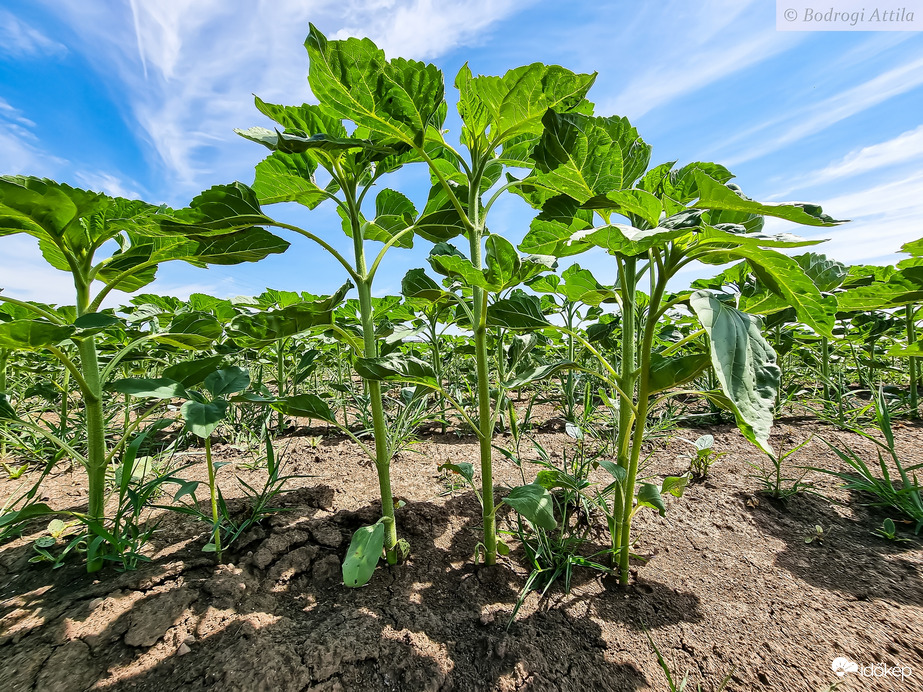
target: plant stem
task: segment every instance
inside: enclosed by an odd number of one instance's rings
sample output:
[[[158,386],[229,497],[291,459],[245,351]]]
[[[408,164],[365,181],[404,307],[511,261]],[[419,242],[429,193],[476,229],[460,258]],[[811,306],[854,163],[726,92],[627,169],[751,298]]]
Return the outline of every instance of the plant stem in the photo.
[[[205,438],[205,448],[208,476],[213,525],[213,537],[217,559],[220,564],[221,561],[221,542],[216,485],[216,476],[214,466],[212,461],[211,444],[210,436]]]
[[[477,378],[479,447],[481,478],[483,533],[483,540],[485,548],[485,564],[492,565],[496,563],[497,538],[492,468],[492,456],[493,418],[490,398],[489,383],[486,313],[487,294],[481,287],[473,287],[472,291],[473,297],[474,335]],[[479,272],[482,268],[481,237],[479,231],[473,231],[470,235],[471,262]]]
[[[910,386],[910,398],[911,418],[917,418],[919,404],[917,386],[917,361],[915,357],[909,357],[908,359]],[[909,346],[916,342],[915,331],[915,326],[914,305],[909,304],[905,306],[906,329],[908,345]]]
[[[636,377],[635,372],[635,311],[636,259],[632,257],[618,258],[620,283],[619,290],[621,297],[621,320],[622,326],[619,383],[623,392],[629,397],[634,398]],[[634,413],[624,400],[619,399],[616,445],[617,463],[628,472],[630,466],[629,443],[632,421]],[[613,497],[613,515],[616,519],[616,532],[611,536],[616,557],[622,548],[620,539],[623,525],[632,508],[632,497],[626,482]]]
[[[827,337],[821,337],[821,360],[823,383],[823,398],[824,396],[825,407],[829,405],[830,392],[829,385],[830,372],[829,365],[829,343]]]

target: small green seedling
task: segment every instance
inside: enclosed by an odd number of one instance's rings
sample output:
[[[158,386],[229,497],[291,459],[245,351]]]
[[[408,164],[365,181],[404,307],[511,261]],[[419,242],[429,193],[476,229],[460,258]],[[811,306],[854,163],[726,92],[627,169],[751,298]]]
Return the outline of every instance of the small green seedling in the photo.
[[[3,469],[7,473],[10,480],[15,480],[19,478],[30,468],[28,462],[17,467],[4,462],[2,464]]]
[[[716,463],[718,459],[726,454],[726,452],[716,452],[713,447],[714,443],[714,436],[707,434],[701,436],[694,442],[683,439],[683,441],[693,446],[695,450],[694,454],[685,455],[690,461],[689,471],[696,480],[704,479],[707,475],[711,466]]]
[[[832,527],[826,530],[820,525],[818,524],[814,526],[814,532],[804,537],[804,543],[809,544],[815,542],[819,544],[823,544],[823,541],[828,537]]]
[[[909,542],[909,539],[898,536],[896,526],[893,520],[887,517],[880,528],[875,529],[874,533],[888,540],[896,542]]]

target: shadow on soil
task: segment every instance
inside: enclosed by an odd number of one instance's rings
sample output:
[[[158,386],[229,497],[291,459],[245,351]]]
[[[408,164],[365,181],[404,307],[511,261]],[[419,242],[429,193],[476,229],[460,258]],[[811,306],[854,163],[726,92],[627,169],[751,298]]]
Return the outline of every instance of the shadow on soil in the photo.
[[[294,511],[278,514],[244,537],[219,567],[199,550],[199,543],[136,572],[89,575],[29,568],[28,575],[6,581],[0,633],[0,688],[7,690],[148,690],[180,689],[266,690],[516,690],[639,690],[650,683],[636,665],[612,663],[601,627],[590,618],[569,614],[582,608],[579,594],[574,597],[575,608],[533,607],[507,629],[507,624],[523,581],[522,574],[503,566],[474,568],[471,561],[480,521],[479,505],[471,492],[453,497],[443,505],[410,502],[399,510],[398,521],[414,550],[408,563],[378,570],[367,587],[347,590],[340,582],[340,565],[353,530],[378,518],[379,506],[333,513],[330,489],[322,486],[279,496]],[[584,597],[587,611],[609,621],[651,628],[701,619],[697,597],[642,579],[635,586]],[[586,570],[572,583],[575,588],[598,577]]]
[[[920,548],[920,538],[912,538],[906,543],[893,542],[877,536],[872,531],[880,526],[886,514],[859,505],[870,500],[854,493],[849,503],[857,519],[846,519],[838,514],[828,500],[813,494],[800,493],[790,498],[787,504],[764,502],[751,513],[760,530],[785,542],[787,548],[776,557],[776,564],[808,583],[822,588],[847,594],[859,600],[884,599],[906,605],[923,605],[923,578],[916,564],[901,557],[902,552]],[[806,543],[805,539],[816,532],[815,524],[824,528],[825,538]]]

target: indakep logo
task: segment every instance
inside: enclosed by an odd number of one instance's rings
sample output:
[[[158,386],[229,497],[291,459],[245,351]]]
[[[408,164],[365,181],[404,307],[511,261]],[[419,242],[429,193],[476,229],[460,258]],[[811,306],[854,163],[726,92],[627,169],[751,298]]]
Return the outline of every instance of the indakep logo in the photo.
[[[853,673],[859,671],[859,665],[850,659],[843,657],[837,657],[832,662],[831,667],[838,677],[842,677],[846,675],[846,673]]]

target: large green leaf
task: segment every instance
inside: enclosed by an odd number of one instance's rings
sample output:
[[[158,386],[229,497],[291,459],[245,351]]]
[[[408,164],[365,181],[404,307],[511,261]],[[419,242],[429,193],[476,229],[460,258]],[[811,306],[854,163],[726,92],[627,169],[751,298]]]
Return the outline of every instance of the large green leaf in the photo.
[[[586,110],[590,108],[584,97],[595,80],[595,74],[576,74],[559,66],[534,63],[508,71],[503,77],[491,76],[473,77],[466,64],[458,74],[454,83],[459,90],[458,110],[463,120],[465,139],[469,144],[483,138],[488,130],[491,143],[496,147],[519,137],[539,135],[543,129],[542,118],[550,108],[563,114],[576,109]]]
[[[502,501],[511,507],[533,524],[547,531],[551,531],[558,527],[553,510],[553,501],[548,489],[536,483],[513,488]]]
[[[369,581],[382,555],[384,544],[385,531],[383,523],[377,521],[375,525],[361,527],[353,535],[342,566],[343,583],[348,587],[361,587]]]
[[[824,214],[820,206],[806,203],[759,203],[747,198],[700,170],[695,170],[694,177],[698,189],[699,199],[694,206],[702,208],[735,211],[764,216],[772,216],[803,224],[815,226],[832,226],[843,222]]]
[[[252,189],[241,183],[237,182],[227,185],[218,185],[202,192],[192,200],[187,208],[159,215],[157,219],[160,233],[205,236],[220,235],[256,226],[272,224],[272,220],[262,213],[257,195]]]
[[[564,194],[582,203],[618,190],[630,187],[647,166],[650,156],[650,146],[643,141],[627,119],[615,116],[606,118],[589,116],[578,113],[561,113],[548,109],[542,119],[544,129],[533,154],[536,164],[533,173],[524,181],[530,186],[547,190],[547,197]],[[657,203],[657,215],[661,206]]]
[[[539,298],[535,296],[522,294],[499,300],[488,306],[487,315],[487,325],[493,327],[498,327],[516,330],[521,329],[541,329],[552,326],[542,313]]]
[[[167,399],[187,397],[187,392],[183,384],[167,377],[161,378],[126,378],[113,381],[106,386],[107,391],[124,394],[141,398]]]
[[[223,332],[223,327],[216,317],[207,312],[188,312],[176,316],[169,326],[168,331],[173,334],[187,334],[200,336],[213,341],[220,339]]]
[[[64,242],[65,234],[73,229],[74,233],[87,233],[87,228],[80,228],[79,220],[96,213],[103,213],[110,206],[110,199],[101,194],[83,190],[50,180],[21,176],[0,176],[0,236],[24,232],[41,240]]]
[[[795,308],[799,320],[813,329],[820,335],[831,337],[836,318],[837,300],[832,296],[823,296],[815,284],[804,272],[796,260],[773,250],[749,246],[743,246],[727,252],[736,258],[742,258],[747,260],[760,282],[785,299],[791,307]]]
[[[0,322],[0,348],[28,350],[37,350],[47,346],[54,346],[67,339],[76,332],[72,325],[59,325],[43,320],[22,319]]]
[[[336,423],[336,417],[327,404],[321,398],[314,394],[301,394],[273,401],[272,407],[288,416],[301,417],[322,420],[329,423]]]
[[[644,254],[653,247],[660,247],[672,240],[688,234],[691,230],[681,227],[677,228],[655,227],[651,229],[643,230],[630,226],[617,224],[577,232],[572,236],[571,241],[601,247],[611,254],[616,255],[635,256]]]
[[[519,247],[520,251],[552,256],[560,258],[581,253],[594,246],[590,243],[573,239],[577,233],[592,228],[592,212],[579,209],[577,201],[562,195],[550,199],[542,206],[542,212],[531,222],[529,230]]]
[[[355,371],[364,379],[376,381],[388,381],[403,382],[422,385],[434,389],[438,389],[439,385],[432,367],[427,363],[412,356],[405,356],[398,353],[393,353],[379,358],[357,358],[355,365]]]
[[[203,383],[206,377],[220,367],[224,359],[223,355],[218,355],[177,363],[164,369],[163,378],[175,381],[186,387],[191,387]]]
[[[211,393],[213,397],[221,397],[241,391],[251,384],[249,374],[246,370],[237,366],[232,366],[224,369],[217,370],[211,373],[205,378],[204,383],[207,390]]]
[[[313,93],[326,108],[370,131],[401,142],[421,146],[428,126],[441,126],[445,111],[443,104],[444,88],[442,73],[433,65],[400,58],[387,61],[383,52],[371,40],[350,38],[342,41],[329,41],[312,23],[305,45],[310,58],[309,82]]]
[[[696,378],[709,364],[709,356],[705,354],[694,354],[669,357],[665,357],[656,353],[652,353],[648,384],[650,393],[654,393],[680,386]]]
[[[419,298],[434,303],[438,301],[446,299],[452,295],[446,291],[432,279],[426,275],[424,269],[411,269],[402,280],[401,287],[401,292],[405,297],[412,298]]]
[[[363,225],[362,234],[364,239],[381,242],[388,242],[396,235],[414,224],[417,212],[412,202],[402,193],[387,188],[380,191],[376,198],[376,215],[374,220]],[[399,247],[406,248],[413,248],[413,232],[407,232],[394,244]]]
[[[262,204],[270,204],[284,202],[296,202],[312,209],[331,196],[336,190],[335,184],[325,189],[320,188],[316,183],[314,175],[317,165],[309,155],[275,152],[256,165],[253,189]]]
[[[515,373],[512,379],[502,383],[504,388],[511,389],[518,389],[533,382],[545,379],[561,371],[575,369],[582,369],[577,363],[570,361],[558,361],[558,362],[532,367]]]
[[[228,402],[221,398],[206,402],[191,400],[184,403],[181,408],[181,414],[186,423],[186,428],[195,435],[203,439],[209,437],[225,416],[228,406]]]
[[[842,284],[848,274],[848,270],[845,265],[835,260],[828,259],[825,255],[811,252],[793,257],[805,273],[814,283],[821,292],[831,292]]]
[[[842,312],[861,312],[878,309],[884,309],[916,303],[923,302],[923,276],[912,268],[906,268],[896,273],[892,274],[884,281],[875,281],[866,285],[856,285],[836,294],[838,310]]]
[[[438,243],[431,250],[427,260],[435,271],[451,279],[458,281],[469,287],[478,287],[488,290],[494,290],[493,286],[489,283],[483,271],[475,268],[471,261],[453,246],[446,243]]]
[[[229,334],[237,341],[250,346],[265,345],[306,331],[318,327],[333,324],[333,309],[340,303],[347,292],[353,287],[348,281],[333,295],[313,301],[297,303],[278,310],[266,311],[250,315],[241,315],[233,319],[228,328]]]
[[[768,441],[772,420],[776,393],[780,384],[781,371],[777,365],[775,352],[761,334],[759,319],[741,312],[708,291],[699,290],[690,295],[690,305],[709,336],[711,359],[722,390],[732,403],[739,428],[745,437],[768,453],[773,453]]]

